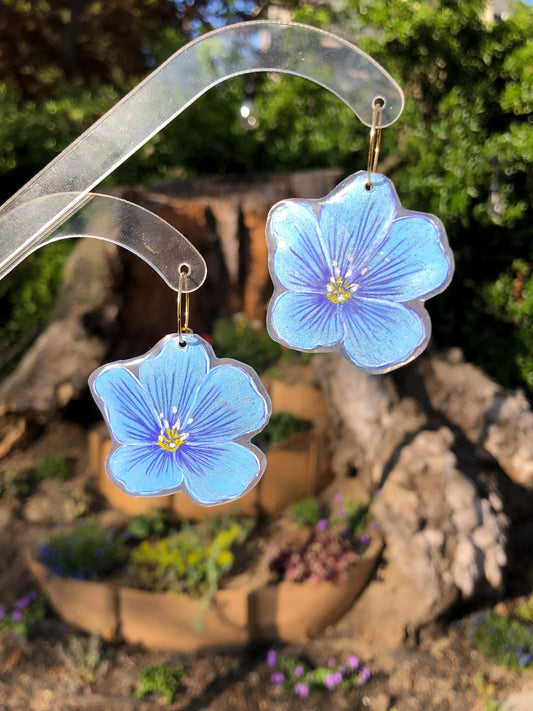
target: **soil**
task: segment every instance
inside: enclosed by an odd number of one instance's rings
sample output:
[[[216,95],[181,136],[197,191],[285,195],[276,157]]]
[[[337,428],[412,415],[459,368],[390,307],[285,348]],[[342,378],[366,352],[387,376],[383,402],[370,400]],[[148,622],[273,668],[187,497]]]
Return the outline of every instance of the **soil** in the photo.
[[[517,676],[485,660],[468,640],[463,619],[451,619],[436,623],[408,636],[403,645],[393,649],[377,649],[357,635],[358,612],[356,603],[341,620],[304,645],[264,645],[233,649],[222,649],[186,655],[122,645],[102,644],[99,667],[91,678],[77,684],[70,669],[72,663],[81,677],[83,662],[68,651],[72,636],[87,644],[90,637],[60,620],[51,610],[32,630],[27,639],[0,632],[0,711],[140,711],[165,708],[163,699],[154,693],[139,701],[135,697],[139,672],[148,665],[158,663],[185,667],[183,682],[172,704],[167,707],[172,711],[237,711],[241,710],[296,711],[371,710],[378,711],[484,711],[474,679],[477,673],[494,685],[496,695],[512,693],[533,685],[533,672]],[[305,659],[314,664],[325,665],[332,656],[340,662],[355,654],[371,672],[371,678],[364,686],[348,691],[313,691],[304,700],[282,692],[270,682],[271,670],[266,665],[266,652],[271,647],[286,656]],[[62,487],[84,487],[92,510],[110,518],[114,515],[95,491],[87,466],[86,430],[74,423],[54,422],[39,436],[23,442],[3,460],[0,468],[14,470],[30,467],[47,455],[62,452],[76,462],[76,474],[72,481],[61,483]],[[0,501],[0,548],[3,560],[0,569],[0,603],[12,602],[31,585],[24,563],[23,551],[41,541],[53,527],[49,522],[28,522],[24,516],[25,502],[4,497]],[[70,656],[71,665],[65,661],[65,650]]]

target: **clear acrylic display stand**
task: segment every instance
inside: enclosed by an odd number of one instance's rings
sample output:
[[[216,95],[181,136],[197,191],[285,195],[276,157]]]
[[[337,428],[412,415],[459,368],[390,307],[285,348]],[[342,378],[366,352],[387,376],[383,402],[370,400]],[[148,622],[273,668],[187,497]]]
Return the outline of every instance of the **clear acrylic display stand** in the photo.
[[[230,25],[201,36],[178,51],[94,124],[0,208],[0,279],[42,244],[63,238],[85,236],[108,240],[131,250],[152,266],[173,290],[178,290],[180,268],[188,266],[187,291],[194,291],[204,282],[207,267],[200,254],[180,232],[147,210],[121,199],[90,192],[94,187],[166,125],[209,89],[226,79],[242,74],[273,71],[297,75],[319,84],[343,100],[364,124],[371,127],[374,104],[378,101],[382,108],[380,127],[390,126],[401,115],[404,103],[402,90],[379,64],[357,47],[330,33],[314,28],[289,22],[254,21]]]

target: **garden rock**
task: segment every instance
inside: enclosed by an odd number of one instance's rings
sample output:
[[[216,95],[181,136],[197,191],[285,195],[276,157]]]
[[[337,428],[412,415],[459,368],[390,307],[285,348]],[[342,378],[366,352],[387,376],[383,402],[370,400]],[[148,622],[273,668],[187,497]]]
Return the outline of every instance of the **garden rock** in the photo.
[[[314,369],[327,397],[331,416],[333,463],[336,476],[356,475],[370,495],[376,494],[373,510],[386,539],[383,568],[355,607],[360,618],[353,633],[375,639],[375,626],[387,629],[385,646],[400,643],[405,634],[436,618],[457,602],[500,591],[504,581],[510,523],[533,511],[533,506],[527,490],[532,462],[533,416],[522,394],[505,391],[473,365],[464,362],[458,350],[443,354],[430,354],[390,375],[374,376],[363,373],[335,354],[315,358]]]
[[[533,414],[524,393],[520,391],[511,392],[501,387],[475,366],[465,362],[460,349],[453,349],[446,353],[422,359],[417,367],[424,379],[429,400],[433,408],[461,430],[476,447],[479,458],[486,460],[488,455],[494,459],[511,480],[529,489],[533,489]]]
[[[494,511],[488,500],[480,497],[472,481],[458,470],[456,457],[450,449],[454,436],[449,429],[443,428],[435,432],[423,431],[403,448],[398,461],[390,473],[382,493],[376,500],[374,510],[386,536],[388,554],[407,574],[409,585],[419,600],[410,623],[416,625],[435,618],[462,595],[466,600],[485,587],[496,589],[502,585],[502,570],[506,562],[505,546],[507,521],[503,515]]]
[[[41,483],[37,492],[29,498],[24,507],[24,518],[31,523],[71,523],[89,511],[90,497],[82,487],[65,483],[52,479],[48,479]]]

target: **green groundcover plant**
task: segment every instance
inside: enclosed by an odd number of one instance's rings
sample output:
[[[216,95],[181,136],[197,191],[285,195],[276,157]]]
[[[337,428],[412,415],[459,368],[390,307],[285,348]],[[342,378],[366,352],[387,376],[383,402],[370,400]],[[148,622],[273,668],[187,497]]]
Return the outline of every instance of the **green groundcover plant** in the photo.
[[[46,606],[46,598],[35,590],[30,590],[27,594],[17,599],[12,605],[0,604],[0,631],[12,632],[22,637],[26,637],[31,627],[45,617],[47,604]]]
[[[340,690],[345,691],[362,686],[370,680],[371,672],[366,666],[362,666],[357,656],[351,654],[343,663],[332,657],[325,665],[314,665],[306,660],[278,654],[273,648],[267,652],[266,664],[271,684],[282,691],[305,699],[315,690],[325,690],[329,691]]]
[[[172,667],[161,664],[154,664],[145,668],[139,673],[138,686],[135,695],[138,699],[142,699],[153,691],[162,695],[167,705],[171,704],[182,682],[182,678],[184,674],[184,670],[182,666]]]
[[[467,630],[467,635],[487,658],[515,672],[519,672],[533,668],[533,635],[530,624],[526,623],[513,614],[502,615],[492,611],[474,616]]]

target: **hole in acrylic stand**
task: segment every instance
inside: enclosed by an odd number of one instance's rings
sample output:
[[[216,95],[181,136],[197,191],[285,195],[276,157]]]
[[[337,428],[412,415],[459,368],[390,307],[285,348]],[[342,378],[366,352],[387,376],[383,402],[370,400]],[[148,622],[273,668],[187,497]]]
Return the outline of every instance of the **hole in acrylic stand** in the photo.
[[[382,109],[384,108],[386,104],[386,100],[382,96],[378,96],[373,99],[373,100],[372,104],[373,108],[378,107]]]

